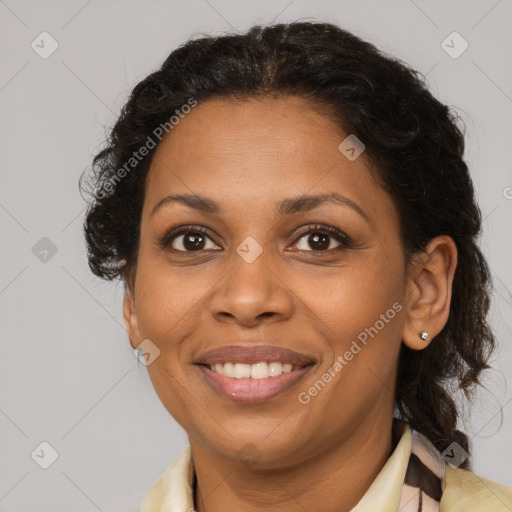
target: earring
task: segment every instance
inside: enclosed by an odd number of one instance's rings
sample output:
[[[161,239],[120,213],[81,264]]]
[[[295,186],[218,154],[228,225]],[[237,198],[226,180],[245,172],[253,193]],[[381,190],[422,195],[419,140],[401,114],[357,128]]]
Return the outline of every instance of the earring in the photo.
[[[428,340],[429,336],[429,333],[426,331],[421,331],[421,333],[419,335],[422,340]]]

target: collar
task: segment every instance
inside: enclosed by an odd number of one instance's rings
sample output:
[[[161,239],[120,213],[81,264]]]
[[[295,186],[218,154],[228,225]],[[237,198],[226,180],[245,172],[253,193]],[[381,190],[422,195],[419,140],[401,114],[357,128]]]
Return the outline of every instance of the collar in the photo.
[[[396,512],[399,508],[401,512],[415,511],[438,512],[440,497],[445,487],[445,464],[438,452],[425,437],[410,428],[407,424],[395,421],[393,427],[394,436],[399,439],[393,452],[369,488],[351,512]],[[194,510],[194,501],[193,490],[195,474],[191,451],[191,447],[187,446],[164,472],[147,493],[142,503],[141,512],[190,512]]]

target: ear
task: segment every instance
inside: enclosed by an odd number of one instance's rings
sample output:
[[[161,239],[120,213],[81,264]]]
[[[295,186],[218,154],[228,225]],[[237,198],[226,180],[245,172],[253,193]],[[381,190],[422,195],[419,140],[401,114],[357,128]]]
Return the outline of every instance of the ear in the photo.
[[[135,308],[135,303],[131,287],[127,286],[125,288],[125,293],[123,303],[123,315],[125,327],[129,338],[130,344],[135,350],[141,342],[136,313]]]
[[[453,280],[457,263],[457,246],[451,237],[443,235],[430,240],[424,252],[417,254],[410,266],[408,273],[406,308],[406,319],[402,335],[402,340],[405,345],[414,350],[421,350],[427,347],[433,339],[445,326],[449,315]],[[422,339],[420,334],[423,330],[428,333],[428,339]]]

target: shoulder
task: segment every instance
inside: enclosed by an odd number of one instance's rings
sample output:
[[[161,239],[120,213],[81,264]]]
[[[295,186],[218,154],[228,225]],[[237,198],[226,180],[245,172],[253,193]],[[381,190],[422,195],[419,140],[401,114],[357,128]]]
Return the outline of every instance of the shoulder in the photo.
[[[163,510],[167,510],[171,503],[180,510],[193,510],[193,496],[192,489],[194,474],[190,445],[182,450],[172,463],[159,477],[146,494],[141,505],[141,512],[160,512]]]
[[[458,468],[454,468],[447,464],[446,467],[446,488],[442,496],[440,507],[440,512],[510,512],[512,509],[512,488],[507,487],[498,483],[483,478],[469,471]]]

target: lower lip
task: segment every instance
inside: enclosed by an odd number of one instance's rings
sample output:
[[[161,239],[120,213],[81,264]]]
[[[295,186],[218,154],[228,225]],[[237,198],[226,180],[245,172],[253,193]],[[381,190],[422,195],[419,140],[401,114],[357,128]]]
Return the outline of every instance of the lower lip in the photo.
[[[293,386],[313,367],[312,363],[299,369],[277,376],[260,379],[244,378],[240,379],[226,376],[211,370],[206,366],[201,364],[199,367],[210,385],[224,396],[234,402],[254,403],[266,401],[272,398]]]

